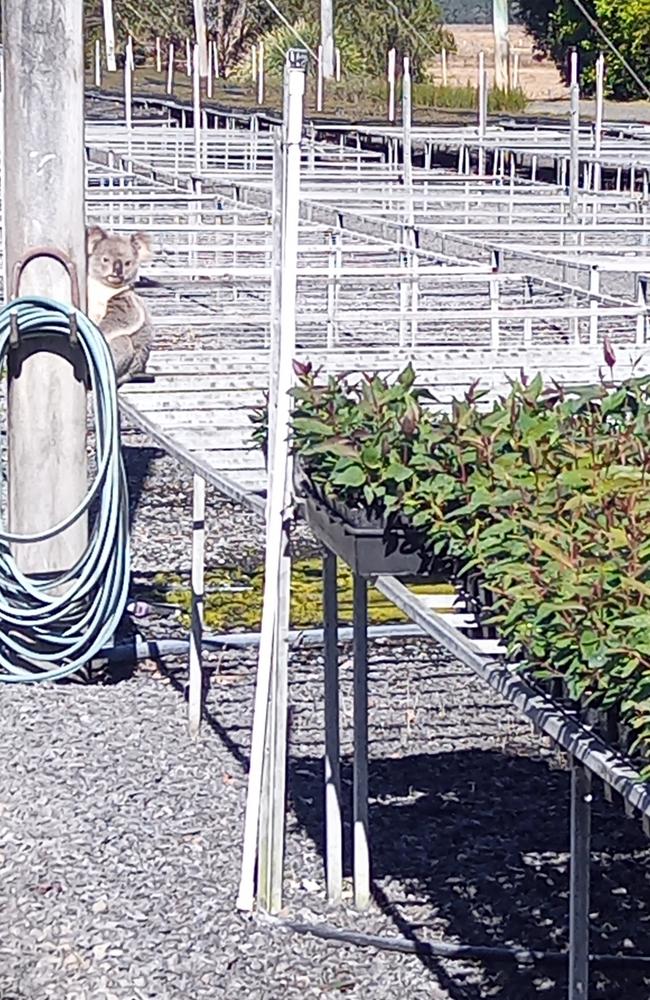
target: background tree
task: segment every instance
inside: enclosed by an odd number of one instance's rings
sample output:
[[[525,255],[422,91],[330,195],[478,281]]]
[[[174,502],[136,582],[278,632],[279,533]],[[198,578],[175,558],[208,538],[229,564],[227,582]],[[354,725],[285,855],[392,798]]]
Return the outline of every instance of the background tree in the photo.
[[[538,52],[553,59],[565,80],[567,80],[569,50],[575,46],[579,53],[581,85],[585,93],[593,93],[595,88],[595,65],[599,52],[605,50],[606,68],[605,92],[607,96],[623,100],[648,96],[617,57],[608,50],[606,45],[581,11],[571,0],[518,0],[520,18],[533,37]],[[650,0],[583,0],[584,7],[622,54],[645,84],[650,80]]]
[[[400,0],[396,4],[403,16],[399,16],[386,0],[338,0],[336,7],[337,44],[341,49],[347,71],[381,77],[385,74],[387,52],[392,47],[397,49],[399,65],[402,55],[409,53],[415,79],[422,78],[426,63],[443,47],[454,50],[453,36],[443,28],[441,10],[437,0]],[[276,48],[293,44],[292,36],[264,0],[206,0],[206,18],[209,33],[217,42],[221,72],[228,75],[258,38],[268,35],[270,44]],[[136,49],[150,53],[155,35],[178,42],[193,36],[193,8],[190,0],[113,0],[117,46],[123,52],[128,33],[132,35]],[[280,0],[278,5],[289,22],[301,25],[301,33],[313,48],[318,44],[320,17],[319,0]],[[84,0],[88,45],[103,34],[102,0]]]

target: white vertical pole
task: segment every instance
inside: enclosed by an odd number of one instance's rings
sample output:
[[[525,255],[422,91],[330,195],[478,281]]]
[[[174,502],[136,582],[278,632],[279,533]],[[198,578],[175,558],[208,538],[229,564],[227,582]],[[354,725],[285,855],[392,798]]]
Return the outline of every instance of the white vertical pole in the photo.
[[[115,72],[117,68],[115,48],[115,38],[113,12],[113,0],[103,0],[103,15],[104,29],[107,72]]]
[[[337,82],[341,82],[341,55],[340,48],[336,47],[335,50],[335,78]]]
[[[190,77],[192,76],[192,45],[188,36],[186,39],[186,68],[187,76]]]
[[[173,93],[174,77],[174,44],[170,42],[168,53],[167,89],[167,93],[171,94]]]
[[[155,43],[155,48],[156,70],[159,74],[162,70],[161,44],[161,40],[159,36],[156,36]]]
[[[322,112],[323,108],[324,75],[323,68],[323,53],[322,46],[318,45],[317,74],[317,84],[316,107],[316,112]]]
[[[257,80],[257,50],[255,44],[251,49],[251,79],[254,85],[256,84]]]
[[[77,267],[81,309],[86,309],[85,169],[84,158],[84,66],[82,4],[68,0],[49,0],[45,31],[42,0],[4,0],[2,7],[3,74],[3,112],[2,189],[5,284],[4,295],[9,300],[14,266],[30,249],[45,245],[65,252]],[[86,392],[84,382],[75,375],[74,363],[81,362],[81,351],[66,342],[59,353],[46,352],[24,341],[9,353],[7,415],[8,485],[8,519],[10,531],[22,534],[40,533],[68,517],[84,498],[87,488],[86,436]],[[16,546],[15,554],[19,568],[26,573],[58,572],[72,567],[86,548],[88,520],[83,516],[64,532],[45,541]],[[26,266],[19,290],[22,295],[45,295],[65,303],[71,303],[71,281],[60,264],[40,256]]]
[[[589,992],[589,914],[590,880],[591,810],[591,774],[572,757],[571,764],[570,867],[569,961],[569,1000],[587,1000]]]
[[[328,551],[323,559],[323,615],[324,637],[324,694],[325,750],[324,770],[325,788],[326,876],[328,902],[340,902],[342,894],[343,833],[341,791],[339,716],[338,624],[337,579],[337,557]]]
[[[201,174],[202,168],[201,143],[201,112],[200,89],[199,52],[199,46],[195,44],[193,51],[193,126],[195,161],[195,171],[197,176]]]
[[[387,72],[388,88],[388,118],[389,122],[395,122],[395,86],[396,64],[396,50],[392,47],[388,53],[388,68]]]
[[[590,269],[589,276],[590,316],[590,326],[589,341],[591,346],[596,346],[598,342],[598,313],[599,305],[595,296],[599,294],[600,290],[600,271],[596,265],[592,265]]]
[[[214,75],[215,79],[219,79],[219,62],[217,44],[216,40],[213,40],[212,42]]]
[[[260,40],[259,44],[257,64],[258,72],[257,102],[261,105],[264,101],[265,81],[264,74],[265,70],[264,61],[264,42]]]
[[[491,318],[491,351],[499,351],[500,341],[499,305],[500,293],[500,284],[498,279],[493,279],[488,281]],[[500,261],[501,255],[500,251],[496,250],[491,253],[491,265],[492,273],[496,275],[500,270]]]
[[[513,56],[512,86],[515,90],[519,88],[520,68],[520,53],[516,50]]]
[[[210,41],[208,48],[208,69],[206,85],[206,95],[208,99],[211,99],[213,95],[213,43]]]
[[[192,561],[191,568],[191,621],[189,641],[189,703],[188,714],[190,734],[195,737],[199,734],[202,710],[202,646],[204,591],[205,512],[205,481],[202,476],[194,474],[193,481]]]
[[[96,87],[101,87],[101,44],[99,39],[96,39],[94,49],[94,82]]]
[[[199,74],[202,79],[206,77],[208,72],[207,39],[207,29],[206,25],[204,0],[193,0],[195,34],[196,44],[198,45],[199,59]]]
[[[403,61],[402,94],[402,111],[403,133],[402,137],[403,157],[403,167],[406,208],[405,220],[407,225],[412,227],[414,222],[413,188],[412,145],[412,92],[410,66],[410,60],[408,56],[404,56]]]
[[[133,71],[128,40],[125,53],[124,70],[124,94],[125,122],[127,133],[128,155],[130,161],[132,146],[132,83]]]
[[[353,764],[353,880],[354,904],[357,909],[365,909],[370,903],[370,856],[368,806],[368,673],[367,650],[367,595],[368,581],[355,573],[353,577],[353,725],[354,735]]]
[[[510,89],[510,68],[508,0],[493,0],[493,23],[495,54],[495,86],[499,89],[506,91]]]
[[[277,647],[278,625],[282,612],[278,605],[284,543],[289,461],[288,441],[291,407],[292,364],[295,348],[297,266],[300,190],[300,164],[306,61],[306,52],[296,49],[288,51],[285,76],[282,275],[280,297],[280,346],[275,398],[269,400],[270,413],[275,410],[275,430],[272,450],[269,454],[269,489],[267,507],[266,543],[263,610],[259,650],[241,876],[237,903],[238,909],[249,910],[253,909],[257,838],[262,790],[262,776],[269,710],[269,694],[274,673],[274,653]],[[276,768],[284,766],[284,758],[280,761],[276,753]],[[278,894],[273,894],[273,908],[277,908]],[[275,825],[274,836],[276,840],[280,832]]]
[[[485,172],[485,147],[487,100],[487,83],[485,65],[485,54],[481,50],[478,57],[478,139],[479,143],[478,160],[478,170],[479,176],[483,176]]]
[[[602,144],[602,137],[604,113],[604,96],[605,62],[604,54],[600,52],[596,65],[596,111],[594,133],[594,190],[600,190],[602,181],[602,172],[600,160]]]
[[[578,51],[572,50],[570,57],[570,162],[569,187],[569,200],[570,214],[572,223],[576,223],[579,177],[579,141],[580,119],[579,103],[580,95],[578,72]]]
[[[443,87],[448,87],[448,70],[447,51],[445,47],[441,48],[441,69],[442,83]]]
[[[334,7],[333,0],[320,0],[321,20],[321,50],[322,72],[323,78],[329,80],[333,78],[335,74],[335,53],[334,30]]]

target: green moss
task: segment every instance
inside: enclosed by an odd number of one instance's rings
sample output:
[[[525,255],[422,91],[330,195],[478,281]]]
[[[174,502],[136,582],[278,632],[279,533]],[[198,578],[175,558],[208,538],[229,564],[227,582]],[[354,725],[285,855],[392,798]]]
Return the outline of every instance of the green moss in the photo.
[[[264,575],[263,565],[249,571],[236,567],[223,567],[206,574],[205,597],[205,626],[215,632],[259,629],[261,623]],[[299,560],[293,564],[291,594],[291,624],[295,627],[316,627],[322,624],[322,594],[321,559],[313,558]],[[189,616],[191,593],[177,574],[160,574],[154,579],[155,599],[180,607]],[[384,624],[406,622],[406,616],[376,590],[370,587],[368,598],[370,624]],[[352,574],[345,565],[339,564],[338,578],[339,620],[344,625],[352,622]],[[452,592],[450,586],[438,584],[422,584],[414,588],[418,593]]]

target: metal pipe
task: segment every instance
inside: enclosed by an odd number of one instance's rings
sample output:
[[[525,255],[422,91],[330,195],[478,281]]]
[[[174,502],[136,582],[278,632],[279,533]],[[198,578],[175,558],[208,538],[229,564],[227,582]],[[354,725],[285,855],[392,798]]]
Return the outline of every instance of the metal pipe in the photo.
[[[589,912],[591,805],[591,773],[573,757],[571,763],[570,862],[569,964],[569,1000],[588,1000],[589,986]]]
[[[347,944],[427,957],[454,959],[526,965],[548,964],[567,965],[568,957],[567,953],[532,950],[521,946],[484,946],[464,943],[424,942],[402,937],[387,937],[362,933],[321,923],[317,924],[283,919],[260,913],[259,918],[260,923],[305,935],[311,935],[341,944]],[[650,956],[640,955],[594,955],[589,956],[592,966],[600,968],[637,968],[648,969],[650,965]]]
[[[190,644],[188,639],[164,639],[147,640],[137,635],[132,641],[101,650],[99,657],[113,663],[128,662],[133,660],[154,659],[187,654]],[[260,632],[242,632],[217,635],[203,634],[202,644],[205,649],[230,649],[251,647],[259,644]],[[409,638],[426,636],[418,625],[397,625],[369,626],[367,637],[371,640],[389,638]],[[288,634],[289,641],[298,646],[321,645],[324,641],[323,629],[291,629]],[[338,642],[342,644],[352,642],[354,630],[350,627],[338,627]]]
[[[367,580],[355,573],[353,577],[353,606],[354,610],[353,643],[353,685],[354,689],[353,720],[353,875],[355,907],[365,909],[370,903],[370,861],[368,807],[368,677],[367,654]]]
[[[189,724],[191,736],[198,736],[201,721],[203,685],[202,656],[202,646],[204,591],[205,514],[205,480],[200,475],[194,474],[193,481],[192,555],[191,578],[191,621],[189,643]]]
[[[323,557],[323,607],[324,629],[324,718],[325,740],[324,776],[325,788],[326,876],[328,901],[338,903],[342,897],[343,838],[341,792],[339,719],[338,623],[337,596],[337,557],[328,550]]]

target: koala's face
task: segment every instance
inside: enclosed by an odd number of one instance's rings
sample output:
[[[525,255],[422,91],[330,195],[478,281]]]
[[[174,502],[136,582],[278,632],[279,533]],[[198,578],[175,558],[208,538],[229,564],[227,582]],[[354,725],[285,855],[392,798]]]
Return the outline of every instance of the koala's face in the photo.
[[[93,227],[87,232],[88,272],[89,276],[106,285],[115,288],[130,285],[136,280],[140,263],[150,256],[150,242],[147,234],[139,233],[128,236],[109,234],[99,227]]]

